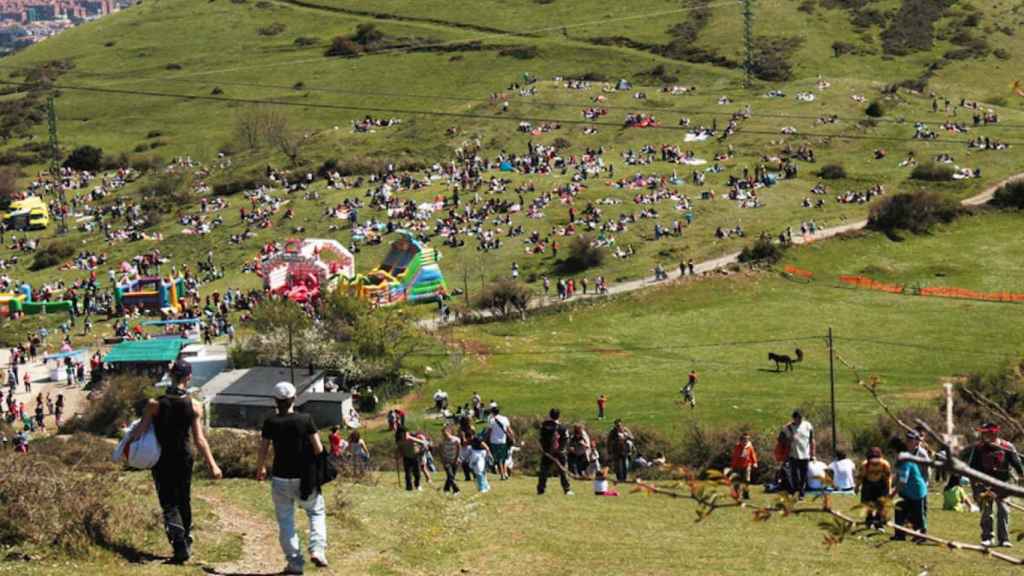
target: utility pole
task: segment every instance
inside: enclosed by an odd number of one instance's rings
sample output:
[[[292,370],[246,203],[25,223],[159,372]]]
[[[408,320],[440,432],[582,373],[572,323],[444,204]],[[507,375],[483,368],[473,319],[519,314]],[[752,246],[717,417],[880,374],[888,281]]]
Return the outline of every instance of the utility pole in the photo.
[[[468,304],[470,301],[470,296],[468,286],[469,268],[467,264],[464,268],[463,281],[464,279],[464,301]]]
[[[289,322],[288,329],[288,336],[289,358],[290,381],[293,386],[295,385],[295,371],[294,367],[293,344],[293,327]]]
[[[54,96],[50,94],[47,99],[50,158],[50,164],[49,171],[54,186],[57,192],[59,205],[57,217],[58,221],[58,230],[60,234],[65,234],[67,231],[66,221],[64,213],[65,205],[65,195],[60,175],[59,150],[57,122]]]
[[[744,65],[745,71],[745,86],[749,88],[752,84],[753,63],[754,61],[753,53],[754,49],[753,30],[753,0],[743,0],[744,33],[745,53],[745,61]]]
[[[833,459],[837,451],[837,432],[836,413],[835,390],[834,355],[832,328],[829,326],[827,338],[829,357],[830,396],[831,414],[832,442],[832,447]]]

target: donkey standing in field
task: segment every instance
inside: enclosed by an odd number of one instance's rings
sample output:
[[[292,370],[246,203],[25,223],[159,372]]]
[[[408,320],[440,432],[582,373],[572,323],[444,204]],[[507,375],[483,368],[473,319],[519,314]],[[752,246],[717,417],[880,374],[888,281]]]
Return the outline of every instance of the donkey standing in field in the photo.
[[[795,348],[795,359],[787,354],[777,354],[773,352],[769,352],[768,357],[769,361],[774,361],[776,364],[776,371],[781,373],[783,364],[785,367],[785,371],[789,371],[793,369],[795,363],[803,362],[804,352],[799,348]]]

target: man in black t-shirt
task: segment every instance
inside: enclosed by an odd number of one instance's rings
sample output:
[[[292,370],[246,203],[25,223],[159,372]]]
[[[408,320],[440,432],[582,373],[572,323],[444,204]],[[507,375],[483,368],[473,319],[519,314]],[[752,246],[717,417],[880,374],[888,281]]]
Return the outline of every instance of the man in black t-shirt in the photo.
[[[263,421],[262,438],[258,459],[257,479],[261,481],[267,477],[266,466],[269,451],[272,445],[274,454],[272,473],[272,496],[279,528],[279,540],[287,562],[283,574],[303,574],[304,559],[295,527],[294,513],[296,503],[306,512],[309,520],[309,551],[312,562],[319,567],[327,567],[326,548],[327,539],[325,506],[322,494],[317,487],[303,499],[301,492],[302,477],[309,467],[311,460],[323,453],[323,447],[316,427],[310,415],[294,412],[293,408],[296,391],[293,385],[282,381],[273,387],[277,413]]]

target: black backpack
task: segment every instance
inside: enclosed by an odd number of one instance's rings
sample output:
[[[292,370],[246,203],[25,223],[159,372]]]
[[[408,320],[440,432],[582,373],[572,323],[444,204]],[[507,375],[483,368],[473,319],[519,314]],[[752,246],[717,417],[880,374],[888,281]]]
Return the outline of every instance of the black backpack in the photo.
[[[559,453],[563,450],[565,443],[566,431],[558,422],[551,420],[544,421],[540,428],[540,441],[541,447],[544,452],[554,454]]]

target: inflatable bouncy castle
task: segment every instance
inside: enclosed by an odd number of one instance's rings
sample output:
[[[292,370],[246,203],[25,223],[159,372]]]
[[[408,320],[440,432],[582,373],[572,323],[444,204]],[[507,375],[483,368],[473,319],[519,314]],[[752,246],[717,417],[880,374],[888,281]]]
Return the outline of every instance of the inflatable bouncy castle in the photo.
[[[138,308],[149,313],[158,313],[162,310],[167,309],[178,311],[182,308],[180,300],[186,293],[184,278],[180,277],[176,279],[150,276],[127,279],[116,285],[114,290],[115,300],[119,311]]]
[[[61,312],[66,313],[71,309],[72,302],[67,300],[56,300],[34,301],[32,289],[29,284],[21,284],[15,292],[0,293],[0,317],[12,317],[19,313],[29,315]]]
[[[285,296],[291,300],[300,303],[317,300],[322,292],[334,289],[340,280],[347,280],[354,277],[354,256],[336,240],[318,239],[310,239],[304,240],[292,239],[285,242],[284,250],[272,257],[262,265],[262,273],[265,289],[273,293]]]
[[[428,302],[435,301],[447,293],[447,287],[438,263],[442,255],[418,240],[409,231],[399,230],[400,238],[392,243],[383,263],[375,269],[364,275],[359,275],[345,285],[350,295],[366,300],[378,305],[387,305],[404,301],[415,302]]]

